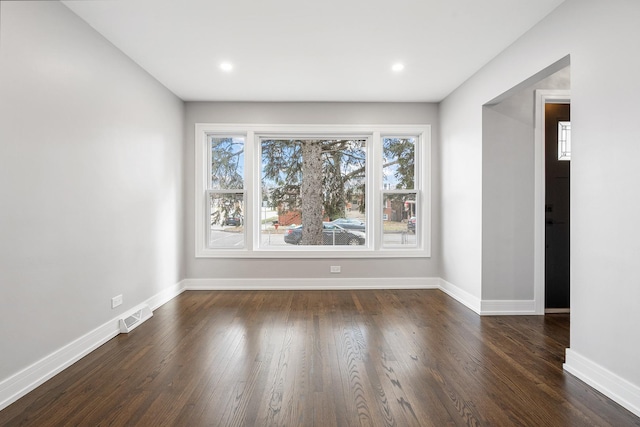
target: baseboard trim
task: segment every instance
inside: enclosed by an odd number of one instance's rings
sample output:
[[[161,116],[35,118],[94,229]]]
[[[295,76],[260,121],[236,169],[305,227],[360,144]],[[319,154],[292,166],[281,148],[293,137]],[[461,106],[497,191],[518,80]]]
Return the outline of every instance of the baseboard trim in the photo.
[[[564,370],[568,372],[587,384],[605,395],[631,412],[640,417],[640,387],[631,383],[598,364],[571,349],[566,349],[566,361],[563,366]]]
[[[0,411],[45,382],[83,357],[103,344],[119,334],[119,317],[111,320],[31,365],[0,383]]]
[[[450,283],[443,279],[439,279],[440,281],[440,289],[445,293],[478,314],[482,313],[481,312],[481,300],[464,290]]]
[[[126,312],[121,314],[38,361],[0,382],[0,411],[36,388],[80,359],[116,336],[120,333],[120,319],[129,316],[147,305],[154,310],[160,306],[181,293],[186,289],[181,282],[176,285],[164,290]]]
[[[536,315],[535,306],[535,300],[481,300],[481,310],[480,314],[484,316],[509,315]]]
[[[478,314],[480,314],[481,300],[458,287],[438,277],[424,278],[406,277],[404,278],[302,278],[266,279],[262,278],[246,279],[236,279],[232,278],[222,279],[187,279],[183,280],[186,290],[343,290],[366,289],[439,289]]]
[[[155,295],[148,299],[145,303],[149,305],[153,311],[165,304],[182,293],[186,290],[185,280],[182,281],[171,287],[167,288]]]
[[[245,278],[241,279],[228,278],[224,279],[185,279],[183,282],[186,290],[342,290],[365,289],[440,289],[440,278],[426,278],[404,277],[402,278],[290,278],[269,279],[261,278],[249,279]]]

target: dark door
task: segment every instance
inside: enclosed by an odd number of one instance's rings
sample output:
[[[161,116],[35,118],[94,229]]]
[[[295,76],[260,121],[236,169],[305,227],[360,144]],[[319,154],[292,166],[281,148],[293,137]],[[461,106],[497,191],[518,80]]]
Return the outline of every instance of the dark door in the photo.
[[[570,251],[569,235],[570,231],[570,160],[559,160],[558,137],[558,121],[570,121],[570,104],[546,104],[545,109],[545,174],[546,180],[545,225],[545,309],[568,309],[570,305],[570,277],[569,273]]]

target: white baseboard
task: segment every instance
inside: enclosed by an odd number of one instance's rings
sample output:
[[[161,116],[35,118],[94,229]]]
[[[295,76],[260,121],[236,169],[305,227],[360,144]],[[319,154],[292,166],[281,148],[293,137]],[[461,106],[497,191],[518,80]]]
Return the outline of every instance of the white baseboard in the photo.
[[[566,349],[566,361],[563,366],[565,370],[627,409],[631,412],[640,417],[640,387],[622,378],[598,364],[576,352],[570,349]]]
[[[111,320],[47,356],[6,379],[0,383],[0,411],[37,387],[120,333],[119,326],[119,318]]]
[[[481,300],[481,309],[480,314],[484,316],[487,315],[536,315],[535,308],[535,300]]]
[[[168,288],[149,298],[146,302],[150,307],[152,311],[154,311],[186,290],[184,280],[175,285]]]
[[[481,300],[464,290],[448,282],[443,279],[439,279],[440,281],[440,289],[447,294],[470,309],[480,315],[481,309]]]
[[[342,290],[365,289],[439,289],[480,315],[481,300],[456,286],[437,277],[431,278],[302,278],[266,279],[262,278],[246,279],[235,279],[231,278],[223,279],[187,279],[183,280],[186,290]]]
[[[157,294],[135,307],[123,313],[45,357],[8,378],[0,382],[0,411],[36,388],[83,357],[119,334],[120,330],[119,320],[132,314],[146,305],[155,309],[184,291],[184,285],[180,283]]]
[[[365,289],[438,289],[440,285],[440,278],[421,278],[410,277],[406,278],[289,278],[267,279],[263,278],[247,279],[185,279],[183,282],[186,290],[342,290]]]

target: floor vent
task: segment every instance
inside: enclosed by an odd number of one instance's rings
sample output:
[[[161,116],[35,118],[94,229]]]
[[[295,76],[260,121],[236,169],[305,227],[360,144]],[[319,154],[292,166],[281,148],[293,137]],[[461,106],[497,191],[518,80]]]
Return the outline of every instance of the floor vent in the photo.
[[[129,316],[125,318],[120,319],[120,333],[128,333],[134,329],[142,323],[154,315],[147,304],[140,309],[135,312]]]

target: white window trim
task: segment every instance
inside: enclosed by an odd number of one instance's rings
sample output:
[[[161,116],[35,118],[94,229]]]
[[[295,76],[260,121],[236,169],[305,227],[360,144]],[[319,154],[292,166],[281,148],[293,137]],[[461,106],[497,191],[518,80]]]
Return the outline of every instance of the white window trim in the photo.
[[[430,257],[431,243],[431,126],[423,124],[415,125],[300,125],[195,123],[195,258],[403,258]],[[366,137],[370,140],[367,156],[367,188],[372,189],[367,191],[367,224],[376,224],[368,230],[370,238],[366,248],[361,249],[347,248],[338,248],[331,246],[305,247],[259,248],[260,229],[254,223],[255,210],[261,206],[260,192],[252,190],[260,187],[260,173],[255,173],[259,164],[256,152],[260,137],[272,135],[289,135],[333,135]],[[208,232],[206,228],[208,176],[209,142],[207,137],[213,134],[223,136],[245,136],[245,187],[244,225],[249,227],[245,233],[245,245],[243,249],[214,249],[206,247]],[[416,171],[417,203],[421,205],[419,223],[417,229],[418,247],[405,248],[399,247],[382,247],[382,211],[381,207],[382,187],[382,172],[374,158],[382,160],[382,149],[381,138],[386,136],[394,137],[415,136],[419,138],[416,148]]]

